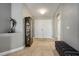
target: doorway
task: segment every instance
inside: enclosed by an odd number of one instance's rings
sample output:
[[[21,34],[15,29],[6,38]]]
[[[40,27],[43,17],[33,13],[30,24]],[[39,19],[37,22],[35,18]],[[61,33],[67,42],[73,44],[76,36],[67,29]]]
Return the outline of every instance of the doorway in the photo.
[[[59,13],[57,17],[57,38],[59,42],[61,39],[61,14]]]
[[[52,20],[50,19],[44,20],[46,19],[42,20],[36,20],[34,21],[35,25],[34,24],[35,30],[34,29],[35,34],[35,38],[52,38],[53,35],[52,30],[53,30],[52,27]]]

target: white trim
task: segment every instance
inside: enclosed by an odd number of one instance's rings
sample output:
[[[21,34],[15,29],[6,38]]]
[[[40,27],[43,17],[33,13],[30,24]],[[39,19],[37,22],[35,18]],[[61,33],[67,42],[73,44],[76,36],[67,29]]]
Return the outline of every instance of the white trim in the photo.
[[[24,49],[24,46],[21,47],[13,49],[0,53],[0,56],[3,56],[8,54],[11,53]]]
[[[34,38],[54,38],[51,36],[52,37],[48,36],[44,37],[45,36],[41,37],[43,36],[34,36]]]
[[[37,37],[33,37],[33,39],[55,39],[53,37],[51,38],[43,38]]]

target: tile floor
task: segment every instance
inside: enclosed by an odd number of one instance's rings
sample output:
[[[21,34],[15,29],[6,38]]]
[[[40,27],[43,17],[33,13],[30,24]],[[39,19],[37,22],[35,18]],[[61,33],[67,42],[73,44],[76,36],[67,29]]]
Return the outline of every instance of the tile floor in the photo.
[[[42,39],[44,38],[40,39],[36,38],[38,39],[33,39],[33,45],[32,43],[31,47],[27,47],[22,50],[6,55],[8,56],[59,56],[59,55],[55,49],[55,41],[52,39]]]

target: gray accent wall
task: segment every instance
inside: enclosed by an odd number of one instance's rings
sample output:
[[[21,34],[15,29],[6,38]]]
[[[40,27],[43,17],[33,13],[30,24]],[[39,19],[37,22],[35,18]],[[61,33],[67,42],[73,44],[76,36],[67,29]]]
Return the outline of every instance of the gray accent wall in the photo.
[[[11,4],[9,3],[0,3],[0,33],[4,33],[8,32],[8,31],[10,27],[9,17],[11,16]]]
[[[11,17],[11,4],[9,3],[0,3],[0,52],[6,51],[11,48],[10,46],[11,42],[10,37],[7,36],[7,38],[4,34],[3,36],[4,32],[6,34],[8,31],[10,27],[9,17]]]
[[[11,49],[11,40],[9,36],[5,36],[4,34],[3,37],[1,33],[0,36],[1,34],[0,39],[0,53]]]

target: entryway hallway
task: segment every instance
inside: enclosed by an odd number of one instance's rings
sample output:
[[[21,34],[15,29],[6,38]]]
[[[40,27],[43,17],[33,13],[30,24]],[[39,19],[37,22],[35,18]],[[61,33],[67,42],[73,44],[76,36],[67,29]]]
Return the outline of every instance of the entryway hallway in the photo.
[[[39,38],[34,38],[33,41],[33,45],[32,43],[31,47],[27,47],[22,50],[9,54],[7,55],[10,56],[58,56],[58,54],[56,50],[55,49],[55,41],[53,39]]]

